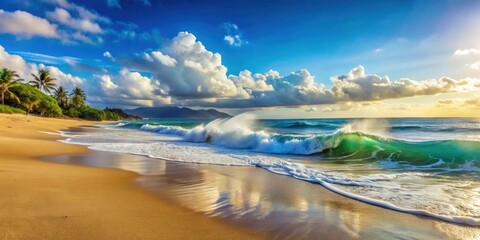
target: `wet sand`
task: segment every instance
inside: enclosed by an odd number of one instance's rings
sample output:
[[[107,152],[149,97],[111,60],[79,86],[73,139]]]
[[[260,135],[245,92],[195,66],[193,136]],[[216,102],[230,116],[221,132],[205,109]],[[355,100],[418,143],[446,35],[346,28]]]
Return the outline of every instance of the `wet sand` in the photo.
[[[93,152],[82,146],[65,144],[55,141],[61,137],[39,131],[51,132],[77,126],[99,124],[97,122],[44,118],[14,114],[0,114],[0,239],[151,239],[250,239],[263,238],[265,235],[229,223],[220,219],[208,217],[146,191],[132,184],[140,176],[133,172],[101,168],[53,163],[39,160],[48,156],[66,155],[71,156],[96,156]]]
[[[48,157],[48,160],[66,163],[87,165],[99,167],[116,168],[137,172],[141,175],[135,179],[135,185],[148,190],[165,199],[177,203],[194,211],[235,223],[266,235],[270,239],[480,239],[480,228],[457,225],[380,208],[342,197],[327,190],[318,185],[271,173],[261,169],[252,167],[238,167],[180,163],[132,155],[96,151],[89,155]]]

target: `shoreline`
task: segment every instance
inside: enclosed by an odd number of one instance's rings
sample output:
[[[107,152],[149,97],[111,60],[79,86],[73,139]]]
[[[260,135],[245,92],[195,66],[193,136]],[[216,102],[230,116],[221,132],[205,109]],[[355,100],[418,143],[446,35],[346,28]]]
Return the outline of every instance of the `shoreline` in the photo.
[[[247,239],[264,238],[261,234],[250,232],[246,229],[216,218],[212,218],[189,210],[137,187],[133,183],[139,174],[127,171],[66,164],[59,164],[41,160],[44,157],[51,156],[92,154],[91,150],[84,146],[66,144],[58,142],[59,136],[40,132],[52,132],[73,127],[98,124],[98,122],[37,117],[14,114],[0,114],[0,150],[2,154],[0,158],[0,188],[3,192],[0,196],[0,239],[56,239],[60,238],[77,239],[130,239],[139,238],[212,239]]]

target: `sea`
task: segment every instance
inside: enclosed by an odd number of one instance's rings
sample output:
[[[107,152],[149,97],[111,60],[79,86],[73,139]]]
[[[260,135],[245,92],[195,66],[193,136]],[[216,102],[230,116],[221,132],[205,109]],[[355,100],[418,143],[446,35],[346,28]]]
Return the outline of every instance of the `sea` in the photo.
[[[147,119],[135,121],[124,121],[96,126],[103,131],[71,132],[61,132],[66,138],[65,143],[85,145],[94,150],[141,155],[154,159],[201,164],[256,167],[270,172],[313,183],[337,194],[362,202],[384,208],[462,225],[480,226],[480,118],[402,118],[380,119],[257,119],[254,114],[244,113],[231,118],[210,120],[202,119]]]

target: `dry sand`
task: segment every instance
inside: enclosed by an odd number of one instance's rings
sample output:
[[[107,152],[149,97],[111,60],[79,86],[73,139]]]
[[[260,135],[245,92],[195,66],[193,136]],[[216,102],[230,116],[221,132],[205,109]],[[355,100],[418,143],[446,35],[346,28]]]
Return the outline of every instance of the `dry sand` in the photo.
[[[81,125],[98,124],[94,122],[43,118],[33,116],[0,114],[0,239],[213,239],[251,239],[264,237],[215,218],[209,218],[199,213],[195,213],[144,191],[133,186],[132,181],[137,175],[126,171],[59,164],[36,160],[43,156],[84,154],[90,151],[82,146],[63,144],[55,141],[59,136],[46,134],[39,131],[53,131]]]

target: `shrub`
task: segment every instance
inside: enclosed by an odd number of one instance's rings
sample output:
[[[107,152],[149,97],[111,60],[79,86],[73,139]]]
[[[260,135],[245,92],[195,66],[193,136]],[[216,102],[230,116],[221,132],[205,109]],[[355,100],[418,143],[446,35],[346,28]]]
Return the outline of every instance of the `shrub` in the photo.
[[[72,108],[65,110],[64,108],[63,113],[66,116],[74,118],[77,118],[81,116],[81,112],[78,110],[74,108]]]
[[[42,98],[39,103],[37,109],[37,113],[38,111],[41,116],[54,117],[59,117],[63,115],[62,110],[58,105],[57,101],[50,96],[48,96],[44,95],[47,97]]]
[[[24,110],[9,106],[5,105],[1,105],[0,103],[0,113],[4,113],[11,114],[16,113],[23,114],[27,113]]]

